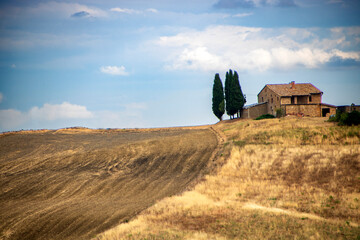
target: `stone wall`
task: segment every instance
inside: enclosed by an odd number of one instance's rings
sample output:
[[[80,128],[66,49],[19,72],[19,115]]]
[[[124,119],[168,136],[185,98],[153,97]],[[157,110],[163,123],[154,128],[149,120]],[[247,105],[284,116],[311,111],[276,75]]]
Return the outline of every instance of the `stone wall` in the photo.
[[[267,102],[267,113],[275,115],[276,111],[276,109],[280,108],[280,104],[281,100],[280,96],[266,86],[265,87],[258,95],[258,103]]]
[[[321,116],[324,117],[330,117],[328,116],[332,115],[336,114],[336,107],[331,105],[323,104],[319,105],[321,106]]]
[[[253,119],[258,117],[262,115],[267,113],[267,103],[263,103],[247,108],[243,109],[241,113],[241,118],[242,118],[249,119],[247,118]]]
[[[288,115],[294,115],[301,114],[305,116],[316,117],[321,117],[321,108],[319,104],[297,104],[295,105],[285,105],[285,114]]]
[[[281,97],[281,103],[282,105],[287,104],[291,104],[291,97]]]
[[[313,95],[309,95],[311,96],[311,100],[313,101],[310,102],[309,100],[309,103],[320,103],[322,102],[322,94],[311,94]]]

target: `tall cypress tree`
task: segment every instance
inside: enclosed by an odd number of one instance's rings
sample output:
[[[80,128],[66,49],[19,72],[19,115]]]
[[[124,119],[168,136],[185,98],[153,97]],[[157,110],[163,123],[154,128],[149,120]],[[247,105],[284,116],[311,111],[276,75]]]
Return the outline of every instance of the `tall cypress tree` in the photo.
[[[227,72],[226,71],[225,84],[225,98],[226,104],[225,102],[226,107],[225,108],[228,115],[229,115],[230,107],[229,109],[230,105],[230,88],[231,90],[230,85],[231,81],[229,77],[229,73]]]
[[[213,87],[212,107],[213,112],[217,118],[221,121],[225,110],[224,109],[225,102],[224,101],[224,95],[223,86],[220,78],[218,73],[215,75]]]
[[[233,73],[231,69],[226,73],[225,86],[225,93],[226,107],[226,111],[229,116],[230,116],[230,120],[233,117],[234,113],[234,100],[233,102],[234,98],[233,95],[234,95],[233,90],[234,89],[233,84]]]
[[[241,87],[239,81],[239,77],[237,72],[235,70],[233,80],[233,88],[232,86],[233,92],[233,105],[232,112],[233,114],[237,113],[237,117],[239,117],[239,113],[242,109],[244,105],[246,102],[246,100],[242,92]]]

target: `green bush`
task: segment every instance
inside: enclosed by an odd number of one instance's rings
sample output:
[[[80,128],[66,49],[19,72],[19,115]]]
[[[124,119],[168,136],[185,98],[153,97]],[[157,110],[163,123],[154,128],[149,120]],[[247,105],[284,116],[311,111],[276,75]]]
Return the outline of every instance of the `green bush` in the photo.
[[[342,114],[345,113],[345,112],[339,109],[338,110],[337,108],[336,113],[337,114],[333,115],[330,116],[328,121],[331,122],[339,122]]]
[[[284,109],[279,108],[277,109],[276,110],[276,117],[278,118],[286,116],[285,115]]]
[[[359,125],[360,123],[360,112],[355,110],[349,113],[343,114],[342,113],[339,123],[341,125],[348,125],[346,126]]]
[[[256,118],[255,119],[255,120],[268,119],[275,118],[275,116],[271,114],[265,114],[260,116]]]
[[[345,112],[339,112],[338,110],[335,116],[330,116],[328,121],[331,122],[338,122],[338,125],[345,126],[359,125],[360,123],[360,112],[355,110],[349,113]]]

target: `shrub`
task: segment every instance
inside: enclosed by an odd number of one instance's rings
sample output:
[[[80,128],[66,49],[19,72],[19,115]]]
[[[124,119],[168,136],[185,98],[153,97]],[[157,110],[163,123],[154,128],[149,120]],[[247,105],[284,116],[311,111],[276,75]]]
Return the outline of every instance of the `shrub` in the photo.
[[[336,115],[330,115],[328,121],[329,122],[337,122]]]
[[[256,118],[255,119],[255,120],[268,119],[275,118],[275,116],[271,114],[265,114],[260,116]]]
[[[342,123],[340,124],[350,126],[355,125],[359,125],[360,123],[360,112],[355,110],[347,114],[343,118],[343,115],[342,115],[339,123]]]
[[[339,109],[338,110],[337,108],[336,113],[337,114],[333,115],[330,116],[328,121],[331,122],[339,122],[342,114],[345,113],[345,112]]]
[[[355,110],[349,113],[345,112],[339,112],[338,110],[335,116],[330,116],[328,121],[331,122],[338,122],[338,125],[343,125],[341,126],[347,125],[345,126],[359,125],[360,123],[360,112]]]
[[[285,114],[284,109],[279,108],[277,109],[276,110],[276,117],[279,118],[285,116]]]

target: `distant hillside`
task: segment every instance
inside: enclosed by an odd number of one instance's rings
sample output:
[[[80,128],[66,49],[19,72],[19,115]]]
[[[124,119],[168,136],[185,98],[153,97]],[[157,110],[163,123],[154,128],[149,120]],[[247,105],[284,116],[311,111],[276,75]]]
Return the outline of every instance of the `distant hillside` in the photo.
[[[223,121],[213,127],[226,139],[218,162],[225,162],[223,166],[219,167],[216,173],[208,176],[191,190],[180,195],[166,198],[143,212],[135,219],[103,233],[94,239],[360,239],[360,127],[339,127],[332,123],[325,122],[325,118],[285,118],[255,121],[251,120],[243,120]]]

